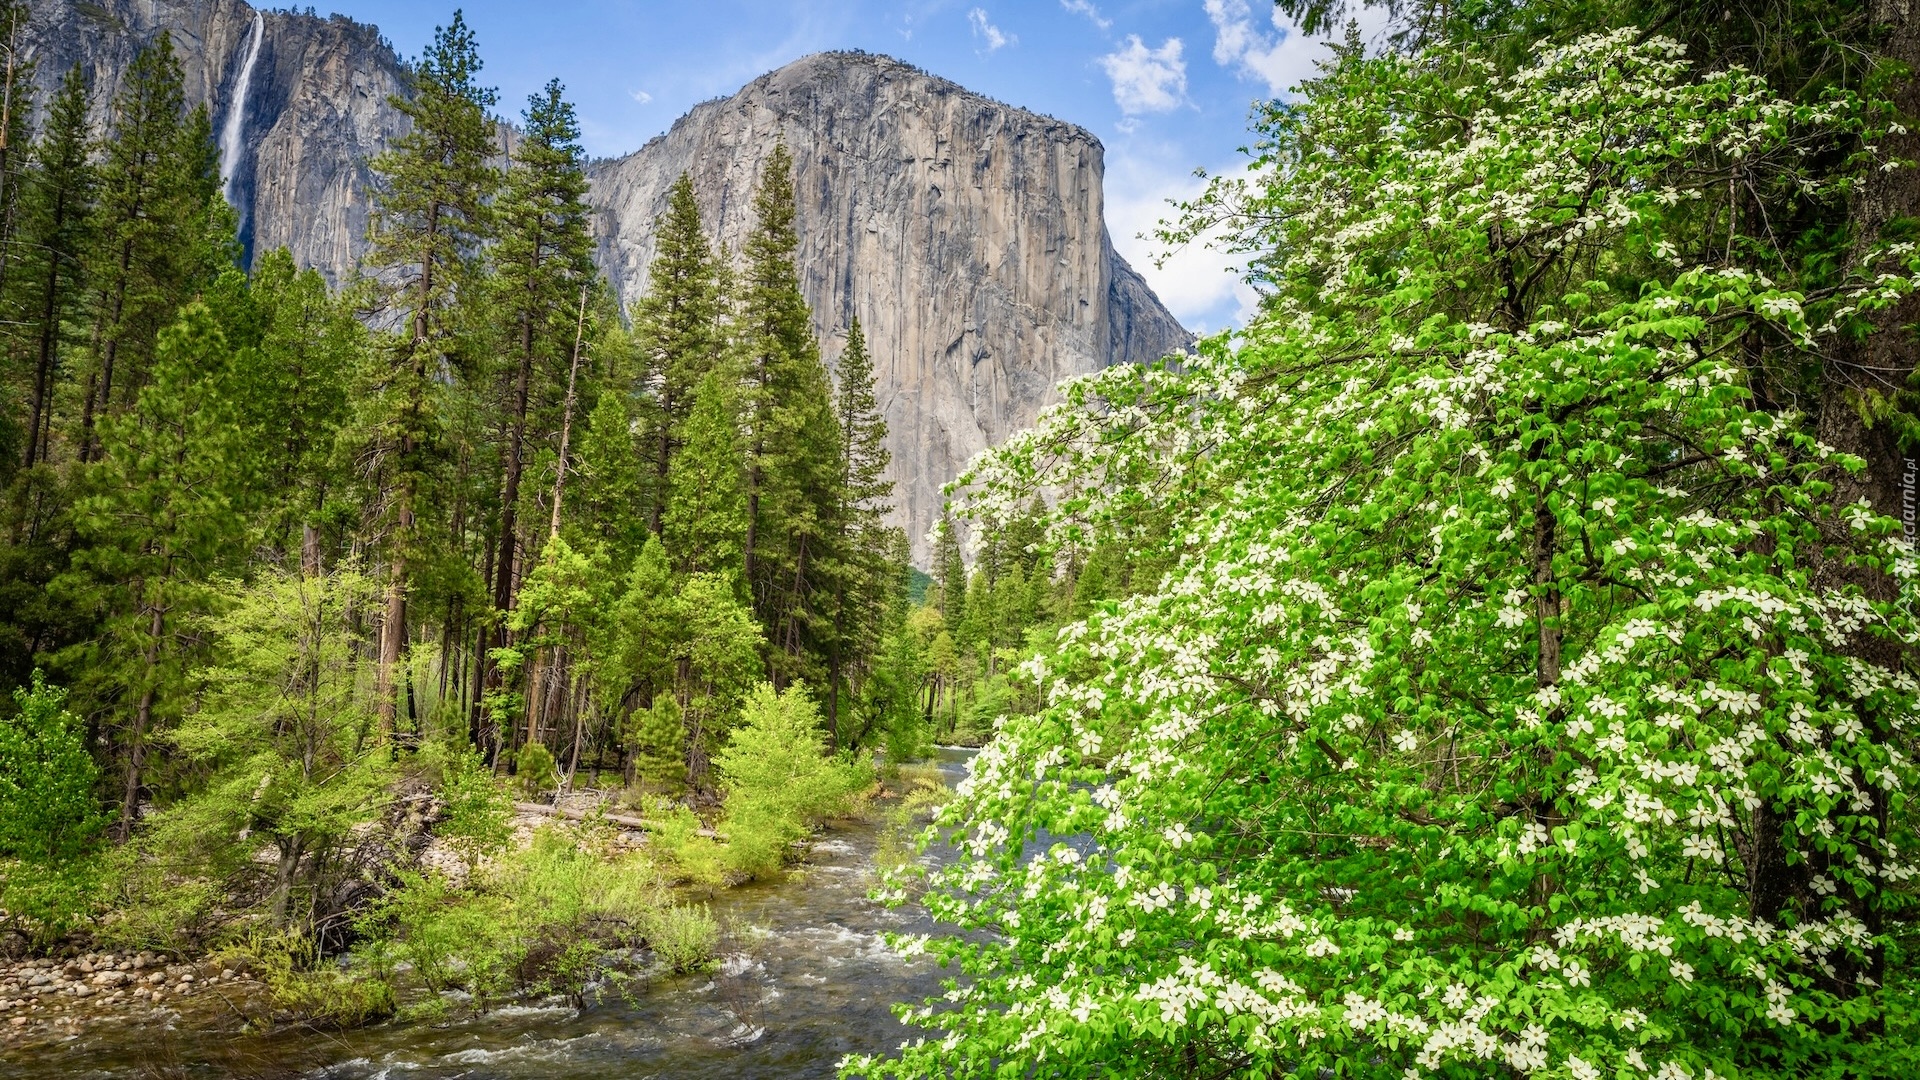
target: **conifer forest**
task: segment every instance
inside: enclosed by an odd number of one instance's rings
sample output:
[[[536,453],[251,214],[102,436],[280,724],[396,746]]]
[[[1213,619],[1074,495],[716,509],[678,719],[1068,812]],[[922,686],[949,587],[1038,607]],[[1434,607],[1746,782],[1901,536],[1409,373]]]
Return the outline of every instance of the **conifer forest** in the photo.
[[[789,1076],[1732,1080],[1910,1075],[1920,1061],[1915,785],[1920,783],[1920,572],[1913,489],[1920,434],[1920,14],[1877,0],[1278,3],[1272,14],[1319,50],[1309,78],[1254,105],[1240,161],[1165,210],[1157,244],[1230,253],[1256,297],[1243,322],[1154,363],[1114,363],[1058,384],[1044,409],[959,474],[923,547],[900,524],[877,323],[916,297],[825,315],[808,302],[806,153],[777,140],[751,180],[745,242],[724,244],[690,172],[673,179],[637,300],[603,272],[581,117],[559,78],[521,103],[502,101],[459,11],[406,63],[398,133],[372,158],[364,255],[340,278],[249,242],[213,118],[172,35],[154,35],[112,86],[7,60],[0,128],[0,1074],[162,1075]],[[1258,2],[1206,0],[1213,26],[1270,12]],[[0,33],[29,25],[42,5],[0,0]]]

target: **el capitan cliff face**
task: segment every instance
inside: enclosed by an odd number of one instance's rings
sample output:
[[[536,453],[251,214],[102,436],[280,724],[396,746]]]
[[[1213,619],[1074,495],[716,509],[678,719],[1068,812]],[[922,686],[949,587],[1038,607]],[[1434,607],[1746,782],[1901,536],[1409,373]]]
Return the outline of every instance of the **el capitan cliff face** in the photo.
[[[926,561],[925,533],[940,513],[940,488],[975,454],[1032,422],[1060,379],[1119,363],[1147,361],[1183,347],[1190,338],[1113,248],[1104,223],[1102,146],[1085,129],[996,102],[891,58],[861,53],[811,55],[756,80],[731,97],[699,105],[646,147],[590,167],[600,267],[629,305],[642,294],[653,249],[652,227],[679,172],[691,175],[709,230],[737,256],[752,225],[751,198],[775,141],[784,139],[795,158],[801,279],[830,365],[856,315],[868,335],[896,485],[894,523],[907,528],[918,564]],[[349,277],[365,247],[372,176],[366,162],[405,127],[386,99],[405,88],[403,64],[375,29],[341,18],[261,11],[254,64],[243,80],[257,13],[241,0],[34,0],[27,51],[44,92],[77,62],[92,76],[100,116],[137,50],[163,30],[173,34],[191,103],[209,102],[217,136],[240,109],[232,187],[249,252],[284,246],[337,283]]]
[[[1103,218],[1103,152],[1099,141],[1081,128],[986,99],[896,60],[865,53],[825,53],[804,58],[752,82],[732,97],[700,105],[640,151],[591,168],[601,266],[628,303],[642,294],[653,251],[652,221],[665,210],[669,186],[682,171],[690,174],[708,227],[736,254],[752,229],[752,195],[776,141],[784,140],[795,159],[801,277],[829,363],[838,356],[851,320],[858,316],[867,337],[894,462],[896,514],[924,564],[924,534],[940,513],[940,488],[975,454],[1031,423],[1059,380],[1113,364],[1151,360],[1184,346],[1190,338],[1113,249]]]

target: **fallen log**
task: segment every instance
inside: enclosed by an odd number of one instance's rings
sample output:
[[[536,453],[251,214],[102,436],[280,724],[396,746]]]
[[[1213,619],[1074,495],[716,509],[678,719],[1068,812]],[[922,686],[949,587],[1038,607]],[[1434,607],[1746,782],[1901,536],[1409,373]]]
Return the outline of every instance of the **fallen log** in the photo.
[[[556,816],[576,821],[592,820],[596,815],[585,811],[566,809],[545,804],[526,802],[514,802],[515,811],[537,815]],[[625,828],[647,831],[653,831],[659,827],[656,822],[619,814],[605,813],[597,815],[600,819]],[[696,830],[698,836],[716,839],[722,839],[713,829],[703,828]]]
[[[651,830],[655,827],[654,823],[630,816],[608,813],[596,815],[584,811],[562,808],[544,804],[527,802],[514,802],[514,809],[519,812],[547,816],[556,816],[576,821],[585,821],[597,817],[614,824],[631,829]]]

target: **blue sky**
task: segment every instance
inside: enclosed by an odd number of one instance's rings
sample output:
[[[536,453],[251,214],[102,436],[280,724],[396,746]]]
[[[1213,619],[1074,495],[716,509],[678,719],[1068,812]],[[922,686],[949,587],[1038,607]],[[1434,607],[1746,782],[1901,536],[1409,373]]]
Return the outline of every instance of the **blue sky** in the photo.
[[[1194,168],[1223,172],[1238,166],[1251,102],[1282,93],[1310,71],[1326,49],[1278,22],[1266,0],[752,0],[470,0],[462,5],[482,48],[488,82],[500,88],[502,110],[516,115],[527,96],[553,76],[562,79],[578,109],[589,151],[609,157],[635,149],[701,100],[730,94],[752,78],[799,57],[825,49],[856,48],[893,55],[1003,101],[1077,123],[1098,135],[1106,146],[1108,222],[1116,244],[1190,329],[1211,330],[1240,321],[1252,295],[1228,270],[1229,259],[1201,249],[1179,253],[1160,270],[1150,264],[1157,245],[1136,237],[1166,213],[1165,199],[1197,191]],[[442,0],[333,0],[334,10],[378,26],[403,54],[412,57],[456,6]]]

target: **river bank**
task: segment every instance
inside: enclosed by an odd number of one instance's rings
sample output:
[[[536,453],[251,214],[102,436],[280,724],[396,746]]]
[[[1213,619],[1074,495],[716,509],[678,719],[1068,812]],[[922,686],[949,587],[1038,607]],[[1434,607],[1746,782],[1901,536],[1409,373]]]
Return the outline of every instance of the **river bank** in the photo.
[[[24,1033],[0,1043],[0,1077],[256,1077],[310,1077],[343,1080],[410,1077],[525,1078],[833,1077],[841,1055],[886,1049],[909,1035],[888,1010],[892,1003],[938,993],[944,972],[927,958],[901,959],[884,946],[883,933],[930,931],[933,925],[915,908],[889,910],[867,899],[885,829],[878,811],[865,820],[834,822],[809,841],[807,859],[782,879],[699,894],[721,929],[721,959],[707,972],[657,978],[629,1000],[604,992],[579,1009],[561,998],[529,999],[442,1023],[390,1021],[346,1032],[286,1026],[267,1033],[246,1033],[244,997],[258,990],[244,975],[180,964],[132,968],[138,957],[114,958],[106,967],[130,981],[88,996],[51,993]],[[946,750],[938,763],[947,783],[958,782],[972,751]],[[138,999],[132,989],[165,986]]]

